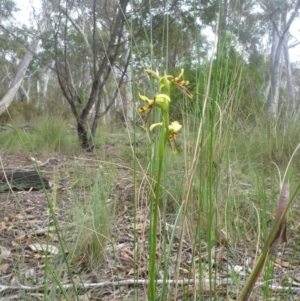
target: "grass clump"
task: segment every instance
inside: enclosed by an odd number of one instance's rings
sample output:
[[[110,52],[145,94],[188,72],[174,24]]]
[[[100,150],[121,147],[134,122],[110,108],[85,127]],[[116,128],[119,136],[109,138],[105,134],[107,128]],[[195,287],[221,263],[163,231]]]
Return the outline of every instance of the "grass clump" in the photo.
[[[236,160],[238,160],[240,164],[244,165],[252,166],[256,165],[261,171],[269,169],[271,164],[275,164],[281,168],[279,169],[285,168],[299,140],[298,137],[298,133],[300,129],[299,122],[293,120],[285,123],[284,125],[271,123],[271,121],[266,121],[266,116],[261,116],[261,118],[256,120],[256,122],[252,124],[241,122],[241,125],[236,130],[234,139],[235,143],[232,147],[232,151],[236,154]],[[296,167],[300,167],[298,163]]]
[[[18,120],[19,123],[27,123],[35,119],[36,116],[40,116],[42,113],[42,109],[35,106],[31,103],[27,103],[26,101],[21,101],[23,102],[16,102],[11,105],[6,112],[2,113],[0,117],[0,124],[10,123],[12,119],[13,121]]]
[[[78,194],[75,192],[73,216],[75,227],[75,241],[71,257],[73,262],[84,267],[89,270],[92,270],[98,267],[104,259],[106,243],[109,239],[111,226],[110,219],[110,210],[108,206],[108,201],[112,177],[112,173],[106,173],[99,169],[95,172],[90,173],[90,179],[93,178],[93,183],[87,187],[81,186],[78,190]],[[88,176],[85,171],[85,179]]]
[[[2,147],[7,153],[12,152],[17,152],[21,150],[25,150],[31,149],[35,141],[35,136],[19,127],[15,124],[12,127],[4,131],[0,131],[0,144]]]
[[[78,144],[77,139],[76,131],[72,131],[66,122],[61,117],[54,117],[44,116],[34,121],[32,126],[25,126],[17,122],[11,122],[10,125],[6,126],[6,130],[2,130],[0,133],[0,144],[4,147],[7,152],[16,152],[21,150],[24,152],[33,152],[40,151],[47,152],[68,150],[72,150],[76,149]]]
[[[73,149],[76,144],[76,140],[75,130],[73,135],[67,123],[60,117],[53,117],[45,116],[34,123],[34,128],[36,132],[36,142],[35,147],[39,149],[46,150],[51,150],[55,151],[67,149]]]

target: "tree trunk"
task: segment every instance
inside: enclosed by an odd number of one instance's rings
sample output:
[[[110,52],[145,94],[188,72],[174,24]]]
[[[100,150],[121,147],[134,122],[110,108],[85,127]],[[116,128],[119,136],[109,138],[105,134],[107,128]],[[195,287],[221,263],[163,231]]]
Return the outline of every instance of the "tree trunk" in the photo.
[[[279,99],[279,69],[280,61],[282,50],[282,43],[274,28],[273,33],[272,45],[271,60],[271,83],[269,99],[268,112],[271,117],[275,119],[276,119],[278,113]]]
[[[44,79],[43,87],[43,91],[42,93],[44,100],[47,97],[48,87],[49,82],[51,74],[51,72],[53,69],[55,65],[55,61],[53,61],[50,66],[45,69],[43,73],[44,73],[43,79]]]
[[[292,79],[291,65],[290,62],[289,51],[287,37],[285,37],[283,42],[284,60],[285,58],[286,76],[287,85],[288,97],[288,105],[287,114],[289,115],[293,114],[295,107],[295,91]],[[286,25],[286,11],[283,15],[283,20],[285,27]]]
[[[49,13],[43,18],[40,29],[39,30],[33,38],[19,67],[15,77],[9,89],[4,96],[0,102],[0,115],[6,111],[9,106],[12,102],[22,82],[28,67],[35,53],[42,34],[44,33],[47,27],[47,22],[49,17]]]
[[[128,69],[128,65],[130,60],[130,53],[129,51],[125,67],[115,91],[112,99],[103,112],[100,113],[100,109],[101,105],[99,105],[103,102],[102,97],[102,93],[100,94],[98,98],[96,107],[95,114],[91,131],[90,145],[92,144],[92,140],[94,140],[95,135],[98,124],[100,117],[105,115],[108,112],[115,102],[115,99],[120,99],[121,97],[120,92],[120,88],[123,82],[124,77],[127,69]],[[102,87],[101,92],[103,92],[103,88]]]
[[[17,171],[0,172],[0,192],[6,192],[10,190],[10,189],[15,190],[41,190],[44,188],[49,189],[47,188],[51,188],[52,184],[49,180],[41,176],[38,172],[34,170],[35,171]]]
[[[125,98],[126,104],[126,117],[125,122],[126,120],[126,125],[127,129],[131,132],[133,132],[133,97],[132,92],[131,75],[131,71],[129,67],[128,69],[127,75],[126,92],[126,100]]]
[[[105,85],[104,87],[103,85],[102,100],[100,104],[100,111],[103,112],[104,112],[106,108],[109,104],[109,97],[108,92]],[[107,125],[106,124],[111,121],[111,116],[110,111],[111,113],[110,109],[103,117],[102,120],[103,124]]]
[[[92,51],[93,63],[91,75],[92,79],[91,91],[88,100],[81,113],[78,112],[75,105],[75,100],[78,95],[75,87],[71,81],[72,77],[69,71],[66,55],[62,64],[59,61],[59,56],[56,54],[56,65],[58,80],[63,93],[70,105],[73,113],[77,121],[77,127],[79,140],[82,148],[90,151],[93,147],[93,136],[96,132],[96,128],[99,117],[105,114],[110,109],[111,105],[110,103],[103,114],[98,112],[95,116],[91,131],[88,123],[89,113],[95,104],[99,111],[101,100],[98,95],[102,95],[105,84],[109,77],[116,59],[121,50],[123,29],[125,21],[125,12],[129,0],[118,0],[118,8],[111,27],[109,41],[102,59],[99,61],[94,48],[89,46],[88,41],[83,31],[79,27],[74,25],[75,23],[68,14],[64,13],[71,22],[77,31],[83,36],[85,44],[90,54]],[[56,51],[58,54],[58,32],[54,38]],[[96,23],[94,20],[94,39],[96,38],[95,33],[97,29],[96,27]],[[94,11],[96,1],[94,0]],[[65,48],[65,55],[67,52],[67,48]],[[97,45],[94,40],[93,45]]]
[[[93,135],[89,136],[87,125],[88,112],[89,112],[91,108],[96,102],[98,96],[102,94],[103,88],[111,72],[113,64],[119,52],[120,47],[115,45],[120,45],[121,38],[124,24],[125,20],[124,15],[129,0],[119,0],[120,5],[114,24],[110,38],[109,44],[106,50],[106,58],[103,59],[98,69],[95,73],[94,79],[90,96],[88,101],[80,116],[80,121],[85,129],[85,133],[80,133],[79,136],[81,143],[83,149],[93,149],[93,139],[96,132],[96,128],[98,124],[99,114],[95,114],[95,117],[92,128],[92,133]],[[123,79],[123,74],[120,81],[121,83]],[[126,72],[126,65],[123,72]],[[86,143],[86,137],[88,137],[87,144]],[[111,105],[107,108],[110,109]],[[101,77],[104,80],[100,80]]]
[[[289,55],[289,51],[287,43],[285,41],[284,48],[284,54],[286,69],[287,90],[288,92],[288,109],[289,113],[293,113],[293,111],[295,107],[295,91],[292,79],[291,67]]]
[[[133,104],[132,85],[132,78],[131,67],[130,65],[128,69],[127,67],[126,78],[126,85],[125,89],[126,91],[125,102],[126,110],[125,115],[126,113],[125,120],[126,126],[129,131],[132,132],[133,132]],[[129,41],[126,41],[125,46],[127,56],[130,58],[130,48]]]
[[[287,8],[279,10],[281,8],[276,8],[275,12],[279,11],[280,16],[277,13],[271,14],[272,18],[271,20],[273,27],[272,54],[271,55],[271,88],[269,97],[268,112],[271,118],[276,119],[278,114],[279,90],[279,79],[280,81],[279,72],[279,65],[283,47],[285,42],[286,36],[292,23],[297,15],[300,5],[300,0],[295,4],[294,10],[290,17],[286,23],[286,11],[283,10]],[[281,15],[282,22],[281,27],[278,23],[278,19]],[[274,21],[275,17],[277,20]],[[274,36],[277,35],[277,38]]]

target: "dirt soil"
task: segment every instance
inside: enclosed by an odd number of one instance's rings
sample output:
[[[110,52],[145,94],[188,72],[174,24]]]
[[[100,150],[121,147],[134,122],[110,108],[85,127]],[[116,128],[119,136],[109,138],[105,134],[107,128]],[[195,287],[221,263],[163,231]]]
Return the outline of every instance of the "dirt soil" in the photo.
[[[68,247],[72,246],[74,236],[71,231],[64,232],[65,256],[62,256],[62,249],[59,242],[60,238],[56,230],[58,226],[62,230],[66,224],[71,223],[70,180],[69,176],[74,164],[74,157],[60,153],[50,158],[36,158],[41,166],[43,176],[51,180],[54,176],[54,169],[63,172],[55,194],[57,202],[55,213],[58,223],[54,222],[49,210],[49,205],[44,191],[10,191],[0,194],[0,300],[142,300],[146,300],[147,292],[147,279],[149,212],[143,196],[143,189],[139,188],[139,197],[137,209],[133,207],[134,185],[130,170],[120,167],[115,177],[111,196],[115,203],[112,218],[111,237],[104,253],[104,259],[100,266],[91,270],[84,264],[84,260],[73,263],[69,266],[63,260],[68,258]],[[235,300],[228,297],[235,298],[237,285],[241,283],[249,272],[257,255],[255,248],[249,248],[253,243],[245,241],[241,246],[232,246],[224,233],[220,232],[220,241],[213,249],[212,253],[208,254],[205,242],[193,252],[188,238],[184,237],[181,249],[179,270],[176,261],[179,248],[179,229],[174,238],[167,275],[170,283],[167,287],[170,300],[188,300],[197,291],[204,295],[202,300]],[[295,250],[294,245],[298,239],[295,233],[295,239],[290,239],[281,256],[276,259],[272,294],[286,289],[294,293],[295,299],[300,293],[300,250]],[[33,163],[29,156],[21,153],[8,155],[2,152],[1,157],[2,170],[33,170]],[[157,258],[161,263],[158,279],[164,279],[164,265],[161,258],[162,241],[159,235]],[[198,271],[191,268],[192,262],[202,263],[204,272],[200,286]],[[170,223],[163,226],[160,222],[161,231],[166,230],[170,239],[174,227],[171,216]],[[212,272],[214,281],[209,284],[208,258],[211,256],[214,263]],[[95,154],[83,154],[91,165],[95,160]],[[241,269],[240,276],[235,278],[231,271]],[[261,293],[259,289],[253,300],[260,300]],[[173,283],[174,275],[182,282],[177,285]],[[51,200],[54,192],[50,189],[46,192]],[[108,154],[113,153],[107,145]],[[73,294],[76,289],[78,297]],[[63,286],[59,289],[58,282]],[[62,291],[66,292],[67,298]],[[158,280],[158,291],[160,286]]]

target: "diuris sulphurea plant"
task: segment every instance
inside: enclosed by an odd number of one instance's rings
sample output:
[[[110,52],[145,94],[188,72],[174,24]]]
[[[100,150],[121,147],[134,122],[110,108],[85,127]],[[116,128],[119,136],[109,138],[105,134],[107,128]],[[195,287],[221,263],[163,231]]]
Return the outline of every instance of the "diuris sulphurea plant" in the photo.
[[[158,162],[157,175],[154,176],[156,181],[154,191],[154,196],[151,200],[150,239],[149,273],[150,277],[148,295],[150,300],[156,300],[156,257],[157,235],[157,230],[159,207],[160,189],[162,177],[162,171],[167,141],[175,154],[177,152],[176,139],[178,133],[183,126],[177,121],[170,122],[170,116],[169,114],[172,103],[171,87],[174,86],[178,89],[185,95],[191,98],[193,97],[192,93],[188,90],[189,81],[183,80],[184,69],[183,68],[178,76],[166,75],[160,76],[158,71],[154,71],[150,69],[146,69],[147,74],[158,83],[158,93],[152,98],[139,94],[140,99],[146,103],[146,104],[138,109],[138,113],[143,113],[149,110],[159,109],[162,121],[152,124],[150,127],[150,131],[154,130],[157,126],[161,128],[158,141],[158,150],[157,154],[158,158]]]
[[[150,132],[157,126],[161,126],[164,128],[161,140],[165,142],[160,145],[160,151],[159,155],[161,158],[163,150],[167,140],[172,147],[172,140],[174,143],[173,151],[176,152],[177,148],[175,143],[176,137],[178,132],[182,126],[178,121],[174,121],[169,124],[169,114],[171,103],[171,90],[172,84],[184,94],[191,98],[193,97],[192,93],[187,88],[189,81],[183,80],[182,77],[184,73],[184,69],[182,67],[180,74],[176,77],[169,75],[159,76],[159,73],[149,69],[144,70],[159,83],[159,91],[157,95],[152,99],[151,99],[144,95],[139,94],[140,99],[147,103],[138,109],[138,113],[142,113],[152,109],[156,108],[160,109],[163,118],[162,122],[155,123],[150,126]]]

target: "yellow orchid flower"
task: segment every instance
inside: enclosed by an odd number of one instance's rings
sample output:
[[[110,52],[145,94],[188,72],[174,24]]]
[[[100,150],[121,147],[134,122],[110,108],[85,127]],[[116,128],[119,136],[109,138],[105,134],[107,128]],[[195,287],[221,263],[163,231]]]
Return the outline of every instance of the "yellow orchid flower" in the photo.
[[[178,121],[174,121],[168,126],[169,130],[168,138],[171,139],[175,140],[177,134],[182,127],[182,126]],[[152,131],[155,127],[164,125],[163,124],[163,122],[158,122],[160,123],[155,123],[150,126],[150,131]]]
[[[184,73],[184,69],[182,67],[181,70],[180,74],[176,77],[174,79],[174,83],[177,88],[184,94],[191,98],[193,97],[192,93],[185,87],[188,85],[189,85],[189,81],[183,80],[182,77]]]
[[[169,125],[169,139],[171,139],[175,140],[176,138],[176,136],[179,131],[182,127],[182,125],[177,121],[175,121],[170,124],[172,125]]]
[[[166,91],[170,91],[170,83],[174,83],[177,88],[184,94],[191,98],[193,97],[192,93],[187,89],[188,84],[189,86],[189,81],[185,80],[182,79],[184,72],[184,68],[181,68],[179,75],[175,77],[171,75],[165,75],[161,77],[158,71],[154,71],[150,69],[145,69],[145,72],[150,76],[158,81],[160,85],[159,86],[159,91],[162,91],[164,88]]]
[[[141,113],[153,108],[155,105],[161,108],[163,107],[158,103],[166,103],[168,104],[171,100],[169,96],[165,94],[159,94],[155,96],[154,101],[153,99],[149,99],[147,96],[139,94],[140,99],[148,103],[148,105],[138,108],[138,112]]]
[[[142,113],[154,107],[155,103],[155,100],[150,99],[146,96],[142,95],[139,92],[139,95],[140,99],[148,103],[148,105],[140,107],[139,109],[138,107],[138,112],[141,113]]]

